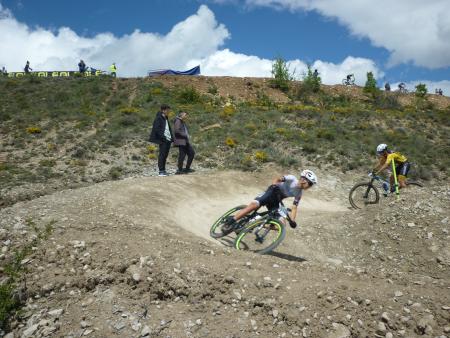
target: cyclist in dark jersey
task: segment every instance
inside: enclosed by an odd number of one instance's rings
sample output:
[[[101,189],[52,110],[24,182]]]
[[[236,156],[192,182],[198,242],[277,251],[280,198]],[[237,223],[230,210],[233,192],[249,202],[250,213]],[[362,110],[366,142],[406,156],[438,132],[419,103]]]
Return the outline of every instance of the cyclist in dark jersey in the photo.
[[[273,183],[264,193],[258,196],[243,209],[238,212],[235,216],[229,216],[224,225],[224,230],[233,227],[234,223],[241,218],[251,212],[258,209],[262,206],[266,206],[270,210],[278,207],[280,202],[287,197],[294,197],[293,205],[289,216],[293,220],[295,220],[297,212],[297,207],[302,196],[303,191],[311,187],[312,185],[317,184],[317,176],[310,170],[303,170],[300,175],[300,179],[298,179],[293,175],[288,175],[281,177],[275,178],[272,183]],[[292,226],[292,228],[296,226],[295,222]]]

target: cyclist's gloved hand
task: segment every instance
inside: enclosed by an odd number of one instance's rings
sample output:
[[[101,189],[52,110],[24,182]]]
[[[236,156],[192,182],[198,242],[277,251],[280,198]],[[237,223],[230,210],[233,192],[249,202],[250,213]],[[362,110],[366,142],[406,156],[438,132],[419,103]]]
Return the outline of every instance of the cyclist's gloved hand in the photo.
[[[291,227],[292,228],[296,228],[297,227],[297,223],[294,221],[290,221],[289,223]]]

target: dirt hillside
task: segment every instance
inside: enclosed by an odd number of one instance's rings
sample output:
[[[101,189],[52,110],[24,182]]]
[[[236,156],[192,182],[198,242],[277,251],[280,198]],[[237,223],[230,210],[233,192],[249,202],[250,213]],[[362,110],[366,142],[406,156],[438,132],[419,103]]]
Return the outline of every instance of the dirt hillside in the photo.
[[[405,191],[399,201],[389,197],[382,200],[381,204],[366,210],[348,209],[347,194],[354,181],[345,176],[318,171],[321,185],[305,193],[299,212],[297,230],[289,229],[285,240],[273,254],[264,256],[238,251],[208,237],[209,227],[214,220],[230,207],[247,202],[268,185],[275,171],[270,170],[258,174],[230,171],[166,177],[138,177],[100,183],[84,188],[61,191],[0,210],[1,260],[7,260],[17,248],[35,237],[30,220],[40,229],[53,220],[53,231],[49,239],[33,249],[31,255],[21,263],[28,268],[19,296],[27,302],[22,316],[13,322],[10,337],[328,337],[447,337],[450,333],[450,256],[449,216],[450,185],[428,187],[419,192]]]
[[[215,95],[227,98],[231,97],[238,101],[255,101],[262,94],[266,95],[271,100],[278,103],[285,103],[290,101],[290,98],[284,93],[277,89],[273,88],[270,83],[271,78],[259,78],[245,77],[241,78],[235,77],[210,77],[198,76],[194,77],[184,76],[166,76],[151,77],[145,81],[152,82],[160,82],[169,88],[191,86],[201,93],[205,94],[210,93],[213,88],[216,93]],[[363,92],[363,87],[357,86],[331,85],[322,85],[321,88],[325,95],[332,97],[343,96],[347,96],[354,100],[360,101],[368,99],[368,95]],[[450,107],[450,98],[446,96],[441,96],[434,94],[428,94],[427,98],[437,109],[445,109]],[[401,94],[394,90],[389,94],[397,98],[402,106],[415,106],[415,96],[413,92],[406,94]],[[292,83],[294,87],[302,82],[294,81]],[[129,81],[138,81],[140,80],[129,79]]]

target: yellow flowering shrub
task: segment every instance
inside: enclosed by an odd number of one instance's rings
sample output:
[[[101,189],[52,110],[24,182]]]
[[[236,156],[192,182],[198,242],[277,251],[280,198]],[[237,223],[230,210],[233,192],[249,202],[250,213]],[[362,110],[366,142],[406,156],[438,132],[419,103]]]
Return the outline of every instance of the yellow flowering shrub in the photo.
[[[232,148],[236,146],[236,142],[233,138],[229,137],[227,137],[225,141],[226,145]]]
[[[225,106],[220,114],[220,117],[225,118],[227,119],[231,117],[235,114],[235,110],[234,106],[230,105],[226,105],[228,106]]]
[[[26,128],[26,132],[30,134],[38,134],[42,132],[41,128],[33,126],[31,127]]]
[[[256,151],[254,156],[257,161],[262,162],[266,162],[268,160],[268,156],[266,152],[262,151]]]

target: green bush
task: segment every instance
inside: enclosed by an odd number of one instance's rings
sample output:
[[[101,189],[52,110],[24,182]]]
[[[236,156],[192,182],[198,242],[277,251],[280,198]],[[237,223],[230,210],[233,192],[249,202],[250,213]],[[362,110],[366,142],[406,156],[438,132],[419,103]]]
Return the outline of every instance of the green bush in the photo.
[[[270,82],[271,86],[274,88],[280,89],[281,91],[286,92],[289,90],[289,84],[293,79],[293,75],[290,73],[289,68],[286,62],[283,58],[280,57],[275,59],[275,60],[272,64],[272,70],[271,72],[273,77]]]
[[[321,80],[320,76],[318,76],[314,75],[311,69],[311,65],[308,65],[307,73],[304,75],[302,83],[302,90],[311,93],[319,93],[321,84]]]
[[[416,97],[423,98],[425,97],[428,91],[427,92],[427,88],[425,84],[419,83],[421,84],[416,85],[415,88],[416,89],[415,92]]]
[[[363,89],[364,92],[366,93],[375,94],[379,91],[376,80],[374,77],[372,72],[367,72],[367,80]]]
[[[178,101],[183,104],[189,104],[201,102],[201,97],[200,93],[193,87],[191,86],[181,90],[178,94]]]

